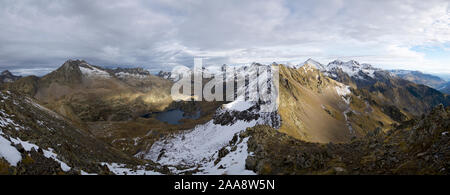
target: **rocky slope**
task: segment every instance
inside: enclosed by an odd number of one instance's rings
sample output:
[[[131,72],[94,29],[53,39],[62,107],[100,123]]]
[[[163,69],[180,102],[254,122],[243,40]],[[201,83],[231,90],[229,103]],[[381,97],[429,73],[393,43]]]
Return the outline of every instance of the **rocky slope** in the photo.
[[[0,174],[36,174],[40,175],[65,174],[134,174],[138,169],[141,173],[156,174],[156,171],[151,171],[156,165],[149,162],[136,159],[95,138],[93,135],[82,129],[77,128],[73,123],[67,120],[61,115],[44,107],[31,98],[9,91],[0,91]]]
[[[141,69],[107,69],[92,65],[80,60],[69,60],[56,70],[40,78],[32,76],[23,78],[6,86],[8,89],[24,93],[37,99],[51,109],[68,118],[75,121],[125,121],[142,114],[146,112],[164,110],[172,101],[170,97],[170,92],[171,82],[152,75]]]
[[[251,128],[240,134],[240,139],[247,139],[248,151],[253,154],[246,159],[246,168],[254,171],[259,174],[439,174],[448,175],[450,168],[449,121],[450,107],[445,108],[441,105],[435,108],[429,115],[418,120],[407,121],[385,133],[381,131],[375,131],[362,138],[354,140],[350,143],[338,144],[331,143],[325,144],[309,143],[295,139],[267,126],[258,126]]]

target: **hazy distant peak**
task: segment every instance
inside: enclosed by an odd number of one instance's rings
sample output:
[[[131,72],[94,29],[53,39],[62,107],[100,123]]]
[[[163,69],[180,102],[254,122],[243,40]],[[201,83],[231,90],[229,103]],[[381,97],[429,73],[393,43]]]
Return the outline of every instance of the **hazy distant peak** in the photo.
[[[16,76],[12,74],[9,70],[4,70],[6,71],[1,72],[0,77],[0,83],[13,82],[16,80],[20,79],[22,77],[20,76]]]
[[[320,63],[310,58],[308,60],[304,62],[305,67],[306,66],[309,66],[322,71],[325,70],[325,67]]]
[[[1,75],[4,76],[9,76],[13,74],[8,70],[6,70],[2,72]]]

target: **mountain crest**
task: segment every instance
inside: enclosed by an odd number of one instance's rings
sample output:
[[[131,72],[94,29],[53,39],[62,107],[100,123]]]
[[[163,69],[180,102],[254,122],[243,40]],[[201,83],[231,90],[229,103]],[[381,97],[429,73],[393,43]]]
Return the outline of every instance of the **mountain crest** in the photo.
[[[87,62],[83,60],[75,60],[69,59],[71,60],[67,60],[58,70],[60,69],[63,70],[71,70],[76,69],[81,65],[87,64]]]
[[[308,60],[304,62],[304,66],[311,67],[322,71],[325,70],[325,67],[320,63],[316,61],[311,58],[308,59]]]
[[[2,72],[1,75],[4,76],[12,76],[12,73],[8,70],[6,70]]]
[[[12,74],[9,70],[4,70],[6,71],[1,72],[0,77],[0,84],[2,83],[6,83],[13,82],[21,78],[21,76],[16,76]]]
[[[333,61],[328,64],[329,67],[331,64],[342,65],[344,64],[344,62],[340,60],[337,59]]]
[[[49,84],[53,82],[56,82],[61,84],[80,83],[82,82],[82,73],[80,67],[83,66],[89,65],[86,61],[82,60],[67,60],[65,63],[56,70],[46,75],[42,78],[43,82]]]

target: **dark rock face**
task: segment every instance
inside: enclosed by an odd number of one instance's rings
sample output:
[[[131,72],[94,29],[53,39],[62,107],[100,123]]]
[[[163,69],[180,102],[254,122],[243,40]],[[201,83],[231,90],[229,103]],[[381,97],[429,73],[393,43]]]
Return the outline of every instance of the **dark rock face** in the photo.
[[[80,66],[84,64],[87,64],[87,62],[83,60],[67,60],[61,67],[54,71],[46,75],[40,79],[40,84],[44,86],[46,86],[53,82],[57,83],[66,84],[81,83],[82,81],[82,75],[81,71],[79,67]]]
[[[392,105],[383,105],[381,108],[383,112],[394,120],[398,122],[401,122],[406,120],[407,118],[407,116],[402,113],[398,108]]]
[[[238,120],[242,120],[247,121],[256,120],[260,117],[258,113],[251,112],[246,110],[246,111],[239,112],[237,111],[228,111],[218,114],[217,113],[214,117],[214,124],[227,125],[228,125],[232,124]]]
[[[2,72],[1,71],[0,78],[0,84],[5,83],[10,83],[15,81],[23,77],[19,76],[17,76],[13,75],[10,71],[6,70]]]
[[[237,111],[221,110],[219,109],[213,117],[213,120],[214,124],[219,124],[223,126],[225,125],[229,125],[233,124],[237,121],[240,120],[248,122],[254,120],[263,120],[265,124],[269,125],[275,128],[279,128],[281,124],[280,118],[277,112],[264,113],[258,112],[260,106],[256,105],[251,108],[247,110],[243,111]]]
[[[450,122],[449,118],[450,108],[439,105],[430,114],[417,121],[407,121],[385,133],[381,131],[374,131],[364,137],[345,144],[319,144],[303,142],[278,132],[267,126],[259,126],[248,129],[239,136],[243,137],[250,137],[248,144],[249,152],[253,152],[255,156],[250,156],[246,161],[246,168],[261,174],[442,174],[446,175],[450,174]]]

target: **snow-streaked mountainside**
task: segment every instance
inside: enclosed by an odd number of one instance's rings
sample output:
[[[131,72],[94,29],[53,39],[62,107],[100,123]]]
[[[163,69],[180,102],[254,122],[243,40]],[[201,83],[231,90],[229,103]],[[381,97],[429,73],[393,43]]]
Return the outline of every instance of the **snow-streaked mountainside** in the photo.
[[[360,64],[359,62],[352,60],[345,62],[344,62],[340,60],[335,60],[331,62],[327,65],[324,65],[312,59],[309,59],[302,64],[297,65],[297,69],[305,65],[308,65],[317,69],[324,73],[325,75],[330,77],[332,78],[336,78],[337,76],[337,71],[342,71],[347,74],[351,77],[362,79],[364,79],[368,77],[374,78],[375,77],[374,73],[377,71],[382,71],[381,69],[375,68],[372,65],[363,63],[364,64]]]
[[[385,70],[378,68],[373,67],[371,64],[362,63],[362,64],[354,60],[351,60],[346,62],[339,60],[335,60],[331,62],[326,65],[324,65],[312,59],[309,59],[302,64],[294,66],[294,68],[299,68],[305,65],[313,67],[319,70],[325,75],[335,79],[339,78],[338,73],[341,71],[346,74],[351,78],[362,80],[369,80],[376,79],[377,75],[374,73],[386,74],[390,73],[390,75],[399,77],[406,80],[419,84],[423,84],[441,91],[445,93],[445,88],[450,88],[450,82],[446,82],[446,81],[437,76],[432,75],[423,73],[419,71],[407,70]]]
[[[326,70],[326,67],[320,63],[310,58],[311,59],[307,59],[309,60],[305,61],[303,65],[309,65],[310,66],[316,69],[321,70]],[[301,67],[302,65],[298,65],[298,67]]]
[[[377,99],[382,102],[389,102],[389,104],[394,105],[404,111],[417,116],[429,112],[434,107],[441,103],[445,106],[450,105],[450,98],[436,89],[418,84],[419,77],[415,77],[411,79],[403,76],[392,73],[387,70],[376,68],[369,64],[362,63],[352,60],[345,62],[339,60],[335,60],[326,65],[320,65],[315,67],[323,67],[320,71],[325,75],[337,81],[353,87],[353,88],[364,89],[371,93],[379,93]],[[304,66],[312,63],[305,62],[299,67]],[[416,107],[410,107],[413,103]]]
[[[213,119],[205,124],[198,125],[193,129],[161,140],[155,143],[146,151],[141,152],[135,156],[154,161],[164,165],[174,166],[171,169],[176,173],[181,173],[195,169],[197,174],[252,174],[252,172],[245,169],[245,160],[249,154],[247,150],[246,139],[239,138],[238,134],[255,125],[268,125],[278,129],[280,122],[280,118],[275,108],[273,112],[264,112],[261,110],[262,104],[269,104],[273,102],[266,102],[250,101],[245,99],[245,91],[252,87],[258,86],[258,79],[248,81],[248,85],[242,86],[235,91],[239,94],[236,100],[222,106],[222,108],[218,109]],[[259,68],[265,65],[253,64],[252,65],[240,67],[237,73],[242,74],[255,75],[259,74],[260,78],[267,80],[267,82],[259,88],[267,88],[274,84],[271,72],[264,71],[258,73]],[[277,93],[276,89],[270,94],[273,98],[269,99],[276,101]],[[226,157],[221,155],[225,149],[227,152]],[[234,81],[234,77],[226,79]],[[175,166],[182,167],[179,171]],[[234,139],[234,145],[230,144]]]
[[[107,79],[113,77],[122,78],[130,78],[143,79],[150,76],[150,73],[142,68],[123,68],[107,69],[92,65],[84,61],[69,60],[68,63],[78,63],[78,67],[84,77],[93,78],[102,78]]]

